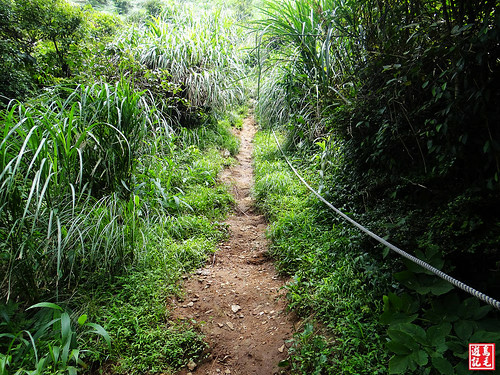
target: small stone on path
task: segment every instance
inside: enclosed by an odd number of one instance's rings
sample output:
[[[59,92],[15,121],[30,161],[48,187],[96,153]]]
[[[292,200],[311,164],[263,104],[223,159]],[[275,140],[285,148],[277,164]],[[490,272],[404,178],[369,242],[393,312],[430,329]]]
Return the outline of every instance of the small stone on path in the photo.
[[[192,359],[188,362],[187,366],[191,372],[192,371],[197,367],[197,365]]]

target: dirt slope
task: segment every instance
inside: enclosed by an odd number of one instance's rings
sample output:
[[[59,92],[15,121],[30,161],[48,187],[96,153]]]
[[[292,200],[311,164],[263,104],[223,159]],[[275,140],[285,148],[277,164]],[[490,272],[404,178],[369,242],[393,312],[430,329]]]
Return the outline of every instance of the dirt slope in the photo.
[[[270,260],[266,255],[267,245],[265,235],[266,222],[263,216],[254,210],[251,189],[253,182],[252,160],[252,141],[256,131],[254,120],[250,117],[244,121],[242,130],[238,134],[241,140],[240,152],[237,156],[238,164],[222,173],[222,180],[231,187],[237,203],[236,211],[226,220],[230,227],[230,239],[222,245],[207,266],[188,278],[185,283],[186,295],[184,301],[174,301],[174,318],[183,319],[192,319],[207,322],[201,328],[210,346],[210,356],[205,362],[197,364],[194,369],[184,369],[178,375],[193,374],[273,375],[279,373],[278,362],[286,358],[287,350],[285,341],[292,336],[295,319],[291,314],[286,314],[285,307],[284,291],[280,289],[285,281],[278,277]]]

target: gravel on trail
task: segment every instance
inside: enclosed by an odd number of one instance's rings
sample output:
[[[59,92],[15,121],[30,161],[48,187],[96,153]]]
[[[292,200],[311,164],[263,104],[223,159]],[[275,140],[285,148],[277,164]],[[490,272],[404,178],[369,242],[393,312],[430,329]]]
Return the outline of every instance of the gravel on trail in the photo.
[[[266,220],[254,207],[254,201],[251,195],[253,183],[252,154],[253,146],[252,142],[256,131],[255,121],[250,117],[244,120],[242,129],[235,132],[241,143],[236,165],[223,171],[220,179],[229,186],[235,198],[236,206],[233,213],[225,222],[229,225],[230,237],[211,258],[204,268],[198,270],[184,281],[185,296],[183,300],[173,300],[173,318],[184,321],[196,321],[209,345],[209,357],[200,363],[190,362],[178,375],[196,374],[271,375],[280,373],[279,362],[287,357],[287,340],[292,337],[297,319],[293,314],[286,312],[285,292],[282,288],[286,281],[276,273],[272,261],[267,255]]]

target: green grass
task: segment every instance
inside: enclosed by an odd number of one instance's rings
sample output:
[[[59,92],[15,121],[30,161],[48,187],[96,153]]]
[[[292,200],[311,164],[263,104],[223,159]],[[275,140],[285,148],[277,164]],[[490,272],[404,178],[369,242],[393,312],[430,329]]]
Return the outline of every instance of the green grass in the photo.
[[[240,144],[230,130],[241,127],[244,107],[238,108],[243,97],[242,81],[244,70],[237,46],[243,34],[226,12],[211,10],[197,14],[180,3],[169,1],[160,17],[134,16],[135,23],[129,27],[111,17],[88,11],[95,28],[86,46],[81,46],[81,58],[74,68],[74,76],[59,80],[65,85],[44,88],[43,94],[24,103],[12,102],[0,115],[0,245],[0,374],[78,373],[88,366],[93,371],[104,364],[117,373],[172,373],[191,360],[200,360],[206,347],[198,331],[168,320],[166,297],[181,293],[180,277],[203,265],[228,233],[223,220],[235,201],[218,179],[219,172],[233,163]],[[64,307],[51,328],[45,319],[25,308],[40,301],[53,301]],[[100,323],[112,339],[111,350],[104,344],[102,328],[94,338],[84,328],[99,327],[84,323],[82,317]],[[111,41],[113,32],[118,28],[120,34]],[[74,333],[67,327],[76,327]]]
[[[231,132],[231,124],[226,121],[219,121],[215,123],[210,122],[201,127],[190,129],[183,128],[180,132],[180,137],[182,138],[183,144],[188,145],[195,146],[203,150],[208,148],[213,145],[218,145],[229,152],[233,156],[238,152],[239,146],[239,141]]]
[[[218,242],[223,240],[226,238],[228,227],[223,223],[209,220],[208,218],[204,216],[187,214],[176,217],[171,217],[166,224],[164,229],[173,240],[184,240],[195,237]]]
[[[197,361],[203,356],[206,348],[203,337],[195,328],[183,326],[169,320],[169,314],[166,303],[167,297],[182,294],[179,282],[182,275],[202,266],[209,256],[228,235],[227,226],[221,222],[232,205],[233,201],[226,188],[215,181],[200,186],[194,177],[183,184],[186,193],[182,195],[180,205],[162,212],[153,209],[156,205],[155,193],[135,195],[131,205],[126,204],[121,210],[129,210],[135,221],[124,227],[112,218],[124,216],[122,211],[109,219],[104,219],[109,215],[107,206],[94,206],[87,220],[96,220],[104,232],[95,235],[94,241],[109,249],[111,239],[105,232],[112,230],[124,235],[138,247],[130,250],[130,259],[126,272],[119,273],[115,272],[114,276],[101,274],[99,278],[92,280],[86,277],[80,281],[82,288],[76,290],[69,304],[75,308],[74,315],[78,316],[85,313],[93,321],[101,324],[110,336],[112,344],[110,352],[102,339],[90,337],[80,342],[81,359],[94,367],[105,362],[111,365],[115,373],[139,374],[147,372],[171,373],[183,366],[191,359]],[[182,161],[198,165],[196,173],[217,174],[225,162],[220,151],[213,144],[208,150],[186,155],[171,156],[176,164],[182,167]],[[30,369],[30,363],[19,359],[6,366],[7,371],[20,363]],[[15,332],[18,327],[4,324],[1,332]],[[168,173],[160,177],[159,186],[167,187]],[[103,258],[115,262],[124,258],[113,259],[116,255],[104,253]],[[161,164],[164,156],[158,153],[153,161]],[[11,317],[22,327],[23,323],[19,321],[21,314]],[[153,162],[148,158],[148,168],[154,168]],[[146,222],[140,218],[145,216],[150,216]],[[41,344],[40,353],[46,346]],[[41,323],[35,319],[32,324]],[[18,348],[24,348],[23,341]],[[136,236],[135,240],[128,238]]]
[[[195,125],[203,122],[205,115],[214,112],[221,114],[243,99],[242,80],[245,74],[240,54],[236,48],[242,38],[241,28],[235,27],[233,19],[220,9],[198,12],[200,9],[193,9],[176,3],[158,17],[148,19],[144,25],[133,25],[121,33],[112,47],[125,57],[131,56],[137,63],[149,70],[167,72],[171,84],[177,86],[180,97],[181,111],[171,113],[173,117],[177,116],[184,126]]]
[[[256,173],[255,194],[259,205],[270,219],[268,235],[272,242],[270,251],[275,259],[279,272],[291,276],[292,280],[286,287],[289,306],[302,316],[309,319],[309,323],[293,338],[289,359],[283,364],[296,374],[358,373],[384,374],[388,357],[384,349],[383,326],[377,321],[382,309],[382,298],[387,277],[372,258],[360,248],[358,242],[359,236],[353,231],[324,213],[324,208],[311,197],[307,190],[293,174],[278,152],[274,139],[268,131],[260,131],[255,138],[255,169]],[[320,182],[316,163],[296,163],[303,175],[315,186]]]
[[[270,254],[275,258],[278,271],[292,278],[286,287],[289,306],[308,322],[295,335],[292,341],[288,360],[281,364],[295,374],[328,374],[332,373],[353,374],[416,373],[467,373],[466,351],[469,340],[498,340],[499,329],[497,315],[491,307],[482,305],[477,298],[462,299],[449,283],[428,274],[413,263],[405,262],[407,270],[389,252],[346,224],[313,197],[289,171],[286,164],[279,154],[269,131],[262,131],[255,139],[256,176],[255,193],[258,203],[271,221],[267,234],[271,240]],[[287,155],[307,181],[315,188],[325,183],[320,174],[328,167],[335,178],[328,179],[327,198],[345,211],[351,205],[342,176],[345,171],[339,167],[337,159],[326,166],[324,160],[325,150],[321,141],[316,148],[288,151]],[[386,217],[375,216],[376,210],[364,215],[349,213],[366,225],[383,233],[398,226],[404,229],[405,221],[388,226]],[[440,268],[445,261],[440,259],[437,245],[429,245],[424,250],[417,250],[415,254]],[[412,332],[419,335],[416,340],[410,339]]]
[[[180,271],[201,263],[206,255],[204,245],[191,243],[173,245],[164,243],[165,249],[155,251],[159,266],[135,270],[105,288],[102,287],[94,291],[97,295],[87,305],[87,310],[94,315],[110,335],[113,345],[110,353],[101,345],[90,342],[88,344],[93,353],[92,361],[96,365],[105,361],[111,361],[114,372],[120,374],[158,373],[156,372],[170,373],[183,366],[191,359],[196,360],[200,358],[206,347],[201,334],[190,328],[168,321],[168,312],[166,308],[166,300],[169,295],[180,292],[175,282],[180,276]]]
[[[105,328],[112,340],[111,352],[96,339],[81,342],[81,360],[96,365],[110,360],[117,373],[171,372],[183,366],[191,359],[198,360],[206,347],[199,332],[169,322],[165,302],[166,296],[180,293],[178,282],[181,275],[201,266],[227,235],[227,227],[221,222],[233,205],[233,198],[216,178],[225,166],[232,164],[231,152],[237,152],[238,143],[227,127],[219,124],[204,129],[185,129],[176,137],[167,126],[154,129],[153,137],[145,134],[129,140],[119,134],[128,112],[120,110],[122,117],[117,119],[100,98],[106,98],[108,104],[120,102],[121,108],[134,97],[115,99],[115,90],[103,85],[81,90],[88,96],[70,96],[66,102],[54,102],[53,111],[43,114],[36,108],[17,106],[5,115],[10,127],[5,127],[5,135],[13,140],[2,144],[6,166],[2,175],[4,187],[2,200],[19,193],[24,200],[24,206],[16,207],[4,205],[1,212],[6,223],[15,219],[19,212],[18,225],[23,231],[2,232],[11,246],[29,239],[29,243],[20,248],[13,247],[11,254],[3,247],[2,269],[8,270],[10,293],[25,300],[50,299],[58,298],[74,308],[74,316],[85,314]],[[126,175],[116,184],[116,176],[99,180],[100,190],[83,182],[99,168],[98,155],[91,155],[87,160],[85,147],[92,147],[92,142],[102,147],[103,156],[116,154],[115,161],[128,166]],[[27,356],[3,356],[5,374],[19,367],[34,368],[30,358],[35,354],[28,342],[14,340],[19,343],[15,350],[27,350]],[[77,127],[96,120],[100,115],[109,120],[109,127],[119,135],[102,141],[96,129],[86,140]],[[7,348],[5,338],[17,334],[16,327],[2,322],[0,348]],[[154,120],[154,111],[145,105],[148,121]],[[18,170],[29,176],[33,169],[34,180],[22,179]],[[72,162],[67,155],[73,155],[81,162],[70,168]],[[23,309],[8,318],[18,321]],[[56,167],[62,170],[55,178],[50,177]],[[138,119],[143,117],[140,106],[135,109]],[[41,322],[31,317],[34,327]],[[76,99],[79,105],[67,105]],[[47,194],[59,191],[58,197]],[[101,187],[115,191],[106,193]]]
[[[228,156],[223,157],[221,151],[225,144],[215,142],[229,139],[218,137],[203,151],[192,145],[185,147],[184,141],[190,137],[186,129],[184,137],[180,137],[177,150],[184,149],[185,153],[177,152],[174,161],[177,170],[183,170],[184,180],[172,179],[171,189],[176,190],[176,182],[182,182],[183,192],[178,195],[180,204],[167,209],[170,214],[152,226],[148,232],[147,252],[141,253],[136,266],[126,275],[122,276],[116,284],[105,289],[99,288],[87,307],[109,333],[114,343],[111,355],[116,373],[140,374],[146,372],[160,372],[169,373],[186,365],[190,359],[197,361],[202,357],[206,346],[200,333],[193,329],[168,320],[169,314],[166,303],[167,296],[182,294],[179,282],[181,276],[203,265],[209,255],[215,251],[218,243],[225,239],[228,233],[225,225],[221,221],[231,207],[233,200],[226,188],[217,182],[216,176],[228,162]],[[106,358],[104,350],[95,356],[94,360],[99,362]]]
[[[234,198],[229,194],[226,187],[219,186],[214,189],[203,185],[192,185],[187,192],[183,199],[186,205],[180,207],[181,211],[186,213],[191,212],[198,214],[202,214],[213,219],[224,217],[225,214],[234,202]]]
[[[2,243],[2,268],[7,276],[0,281],[3,293],[24,299],[27,303],[43,298],[45,289],[67,294],[91,268],[94,274],[113,272],[127,265],[132,257],[135,238],[123,234],[123,228],[136,221],[136,201],[129,192],[134,161],[139,158],[143,140],[152,126],[162,126],[155,118],[154,109],[149,107],[140,94],[132,90],[128,82],[122,81],[116,85],[98,84],[73,88],[63,88],[40,97],[26,105],[15,103],[1,115],[4,126],[0,146],[1,159],[0,164],[0,223]]]
[[[134,267],[110,286],[98,286],[91,296],[84,297],[82,303],[86,308],[109,333],[114,344],[110,356],[115,373],[137,374],[158,372],[170,373],[184,366],[191,360],[198,361],[204,354],[206,347],[202,336],[192,325],[188,327],[169,320],[169,311],[166,303],[167,297],[182,294],[180,281],[181,276],[203,265],[209,255],[215,251],[218,243],[227,238],[228,233],[226,225],[221,222],[232,205],[233,199],[229,194],[226,187],[211,179],[208,184],[199,185],[197,178],[188,178],[183,185],[184,192],[178,196],[181,203],[169,211],[170,215],[152,225],[147,235],[148,240],[147,252],[142,252]],[[187,166],[197,165],[197,169],[189,169],[195,176],[201,173],[205,175],[218,174],[225,161],[214,145],[204,151],[187,146],[185,155],[179,154],[177,166],[181,169]],[[102,346],[95,353],[92,360],[99,364],[109,357]]]

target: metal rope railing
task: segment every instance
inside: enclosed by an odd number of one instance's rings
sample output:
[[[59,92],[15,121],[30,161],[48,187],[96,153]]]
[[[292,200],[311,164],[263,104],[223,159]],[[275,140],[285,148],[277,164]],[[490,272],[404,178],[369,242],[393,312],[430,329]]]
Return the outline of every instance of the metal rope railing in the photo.
[[[285,154],[273,129],[273,135],[279,149],[285,160],[294,173],[307,188],[321,201],[340,216],[347,221],[380,243],[404,257],[417,264],[441,278],[447,281],[466,292],[499,310],[500,310],[500,301],[497,300],[479,291],[443,272],[424,261],[406,252],[385,240],[357,222],[342,212],[325,199],[307,183],[293,166]]]

